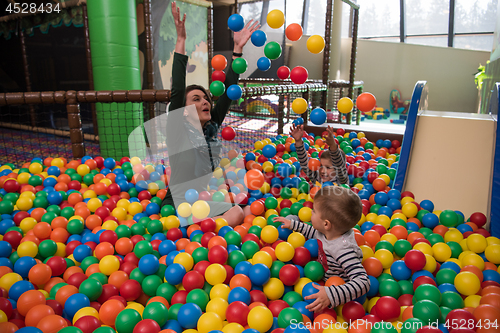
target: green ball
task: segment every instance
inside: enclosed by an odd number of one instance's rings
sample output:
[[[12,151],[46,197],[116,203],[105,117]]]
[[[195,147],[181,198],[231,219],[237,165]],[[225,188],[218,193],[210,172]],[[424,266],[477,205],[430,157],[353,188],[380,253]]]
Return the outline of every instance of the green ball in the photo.
[[[4,195],[3,199],[6,200],[11,201],[15,205],[20,196],[18,193],[8,193]]]
[[[131,198],[136,197],[137,197],[139,192],[138,191],[134,186],[133,188],[129,189],[128,194],[129,194]]]
[[[108,279],[106,275],[102,273],[98,272],[94,273],[89,276],[89,279],[94,279],[98,280],[101,284],[102,285],[106,284],[108,283]]]
[[[239,262],[246,261],[247,259],[245,255],[242,251],[238,250],[235,250],[231,252],[228,257],[228,264],[234,269]]]
[[[159,267],[156,273],[154,274],[160,277],[162,280],[165,276],[165,272],[167,267],[165,264],[159,264]],[[158,252],[158,254],[157,258],[159,259],[161,258],[161,254],[160,256]],[[156,257],[156,253],[152,253],[155,255]]]
[[[97,263],[99,263],[99,261],[96,257],[92,256],[85,257],[82,261],[80,266],[84,272],[85,272],[90,265]],[[107,281],[106,282],[107,284]]]
[[[120,312],[116,318],[115,325],[116,329],[118,333],[132,333],[136,325],[142,320],[140,314],[137,310],[133,309],[125,309]],[[155,303],[150,303],[153,304]]]
[[[224,235],[224,239],[225,239],[228,245],[233,245],[240,246],[241,244],[242,237],[241,236],[239,233],[233,230],[231,230]]]
[[[33,206],[36,208],[47,208],[49,204],[47,199],[44,197],[37,197],[33,202]],[[1,203],[0,204],[0,214],[2,210],[2,208]],[[1,213],[4,214],[8,214],[13,213],[11,212],[9,213]],[[5,202],[9,202],[6,200],[5,200],[1,202]]]
[[[303,205],[301,203],[297,202],[296,202],[292,204],[290,208],[290,213],[293,215],[298,215],[299,212],[302,207],[303,209]],[[299,185],[300,187],[300,184]]]
[[[197,247],[192,253],[192,257],[194,261],[194,263],[197,263],[201,261],[208,261],[208,249],[204,247]]]
[[[291,209],[287,207],[286,207],[282,209],[281,208],[280,215],[280,216],[285,217],[292,214],[291,211]]]
[[[152,202],[150,203],[155,203],[160,206],[161,206],[162,199],[161,199],[158,197],[153,197],[150,201]]]
[[[386,174],[386,173],[388,169],[386,165],[382,164],[379,163],[376,167],[375,170],[380,174]]]
[[[149,217],[145,216],[141,218],[140,218],[138,222],[138,223],[147,228],[147,227],[152,220]]]
[[[404,226],[406,228],[407,226],[405,221],[399,218],[396,218],[391,221],[390,228],[394,228],[393,227],[398,225],[400,226]]]
[[[265,207],[268,209],[276,209],[278,205],[278,200],[274,197],[267,197],[265,201]]]
[[[60,215],[66,218],[67,219],[71,218],[75,213],[75,209],[72,207],[66,207],[62,209]]]
[[[309,261],[304,268],[304,272],[305,276],[315,282],[321,280],[323,277],[325,272],[323,267],[322,264],[317,261]]]
[[[380,204],[375,204],[371,206],[370,209],[370,213],[373,213],[378,214],[379,209],[382,207]]]
[[[205,312],[206,308],[207,305],[210,300],[210,298],[208,294],[202,289],[192,289],[188,294],[186,298],[186,303],[192,303],[196,304],[200,307],[203,312]]]
[[[301,181],[299,184],[298,188],[300,193],[303,193],[308,194],[310,190],[310,186],[308,182],[304,181]],[[293,208],[293,203],[292,206]],[[296,215],[299,213],[295,214]],[[300,211],[300,208],[299,209]]]
[[[104,326],[102,326],[98,328],[93,331],[93,333],[115,333],[115,330],[110,327]]]
[[[146,228],[142,225],[138,223],[136,223],[132,225],[131,230],[132,235],[144,235],[146,231]]]
[[[274,60],[280,57],[282,52],[282,49],[280,44],[276,42],[272,41],[268,43],[267,43],[264,48],[264,55],[271,60]]]
[[[292,197],[293,193],[291,189],[287,187],[283,187],[281,190],[280,194],[283,199],[288,199]]]
[[[433,233],[432,230],[426,227],[423,227],[419,229],[419,232],[426,238]]]
[[[201,240],[203,236],[203,234],[197,234],[193,236],[192,237],[192,242],[197,242],[201,244]]]
[[[208,294],[206,295],[210,295],[210,292],[213,286],[209,284],[209,283],[205,281],[203,288],[203,290]]]
[[[418,301],[425,300],[429,300],[433,302],[437,305],[439,306],[441,303],[441,293],[437,287],[431,284],[422,284],[416,288],[414,296],[412,300],[413,304],[417,303]]]
[[[374,323],[370,332],[373,333],[398,333],[397,329],[389,322],[386,322],[382,321],[380,322],[376,322]]]
[[[172,304],[169,309],[168,318],[168,320],[177,320],[177,316],[179,311],[183,304],[181,303],[175,303],[177,304]]]
[[[388,175],[391,180],[394,180],[397,172],[397,170],[393,168],[390,168],[388,169],[386,174]]]
[[[166,323],[168,316],[168,310],[166,306],[162,303],[160,302],[152,302],[146,306],[143,312],[142,317],[144,319],[151,319],[158,323],[160,327],[164,325]]]
[[[451,291],[447,291],[441,294],[441,301],[440,305],[446,307],[453,309],[457,309],[465,307],[464,306],[464,302],[462,298],[458,293]]]
[[[444,243],[444,238],[439,234],[432,233],[427,237],[426,238],[431,244],[431,246],[437,243]]]
[[[268,216],[267,220],[267,224],[273,226],[277,228],[280,228],[281,223],[279,222],[274,222],[273,219],[279,216],[275,214],[272,214]]]
[[[381,275],[376,279],[380,282],[378,283],[382,283],[382,281],[384,281],[388,279],[391,280],[396,280],[392,277],[393,276],[387,273],[381,273]]]
[[[225,198],[225,196],[222,192],[219,191],[215,192],[212,196],[212,200],[215,202],[223,202]]]
[[[424,326],[423,321],[417,318],[410,318],[405,321],[404,321],[401,329],[401,333],[416,333],[419,328]]]
[[[128,181],[130,181],[133,177],[134,175],[134,171],[132,169],[128,169],[124,171],[124,175],[126,176]]]
[[[76,173],[72,173],[71,175],[70,173],[70,177],[72,181],[78,181],[80,184],[83,180],[83,177],[80,175]],[[69,169],[67,170],[71,170],[73,169]]]
[[[397,240],[394,245],[394,251],[399,257],[403,258],[408,251],[412,249],[412,246],[410,242],[404,239],[399,239],[401,240]]]
[[[401,293],[402,295],[407,294],[413,295],[414,294],[413,283],[407,280],[399,280],[398,283],[401,289]]]
[[[39,244],[38,251],[38,252],[42,257],[46,258],[54,255],[57,251],[57,243],[52,240],[48,239],[43,241]]]
[[[36,175],[34,175],[30,177],[28,181],[28,184],[35,187],[43,184],[43,180],[40,176]]]
[[[163,281],[162,280],[159,276],[155,275],[150,275],[145,277],[141,284],[143,290],[146,295],[151,296],[155,296],[157,288],[161,285]]]
[[[210,85],[209,89],[213,96],[220,96],[224,94],[225,90],[225,86],[224,86],[223,82],[219,81],[213,81]],[[163,213],[162,216],[164,216]],[[169,215],[164,215],[167,216]]]
[[[58,331],[58,333],[83,333],[82,330],[77,327],[73,326],[67,326]]]
[[[432,301],[428,300],[421,300],[416,302],[413,308],[413,316],[423,321],[425,325],[430,325],[437,322],[441,317],[441,313],[440,309],[438,305]]]
[[[75,234],[79,234],[83,232],[84,228],[84,223],[80,220],[76,219],[72,219],[74,220],[69,221],[67,225],[67,230],[70,234],[74,235]]]
[[[159,220],[152,220],[148,223],[147,230],[151,235],[153,235],[157,233],[161,233],[163,230],[163,225],[161,221]]]
[[[45,222],[51,224],[51,223],[57,216],[58,215],[52,212],[48,212],[42,215],[41,222]]]
[[[396,299],[400,297],[402,293],[401,288],[398,282],[397,282],[393,280],[387,279],[381,282],[380,283],[379,288],[379,292],[381,296],[390,296]]]
[[[362,183],[364,180],[361,178],[355,178],[353,181],[353,185],[356,185]]]
[[[68,258],[64,258],[64,259],[66,262],[67,268],[71,267],[76,265],[74,261]]]
[[[59,216],[61,212],[61,208],[59,206],[55,205],[49,205],[51,206],[47,207],[47,212],[50,212],[56,214],[58,216]]]
[[[299,310],[292,307],[289,307],[284,309],[279,313],[278,318],[278,326],[281,328],[285,328],[289,326],[294,323],[296,324],[302,322],[303,318],[301,313]]]
[[[141,241],[139,241],[135,246],[133,251],[134,253],[139,259],[143,257],[144,255],[153,253],[153,249],[151,243],[145,240]]]
[[[279,273],[282,267],[286,265],[285,264],[279,260],[277,260],[273,262],[271,267],[270,269],[271,273],[271,277],[278,278],[279,280]]]
[[[245,242],[244,242],[241,247],[241,250],[247,258],[252,258],[254,254],[258,252],[260,249],[259,245],[254,241],[250,240]]]
[[[126,225],[120,225],[115,229],[115,233],[116,233],[118,238],[130,238],[132,234],[131,229]]]
[[[79,287],[79,293],[81,293],[85,295],[89,298],[90,301],[94,301],[98,299],[102,292],[103,288],[103,287],[100,281],[96,279],[92,278],[88,278],[81,283]]]
[[[302,296],[298,293],[294,291],[290,291],[283,296],[283,300],[288,303],[289,307],[293,307],[294,304],[303,300]]]
[[[143,280],[145,279],[146,275],[142,273],[139,269],[140,268],[136,268],[134,269],[133,269],[129,276],[131,280],[132,279],[135,280],[142,284]]]
[[[458,215],[455,211],[451,210],[443,210],[439,216],[440,224],[444,225],[448,227],[454,227],[458,225],[459,220]]]
[[[374,148],[374,144],[371,142],[367,142],[364,146],[365,150],[368,149],[372,149]],[[339,139],[339,141],[345,139],[342,136],[337,136],[337,139]],[[338,138],[340,137],[340,139]]]
[[[441,323],[445,323],[446,321],[446,316],[449,315],[447,314],[453,310],[453,309],[443,306],[440,307],[441,313],[441,317],[439,321]]]
[[[459,243],[452,241],[446,242],[446,243],[450,248],[452,253],[450,257],[458,259],[463,250]]]
[[[238,74],[242,74],[247,70],[248,66],[248,65],[247,61],[243,58],[239,57],[239,58],[234,59],[232,63],[232,68],[234,72]]]
[[[252,225],[254,226],[250,227],[248,233],[250,233],[256,235],[259,239],[261,234],[262,229],[261,227],[257,225]]]
[[[170,303],[173,296],[177,291],[177,288],[174,286],[168,283],[162,283],[157,289],[156,294],[157,296],[161,296],[163,297]]]
[[[375,247],[375,251],[377,251],[381,249],[385,249],[391,252],[392,254],[394,251],[394,246],[388,241],[382,240],[378,242]]]
[[[93,183],[94,185],[93,177],[94,179],[94,175],[90,173],[83,176],[83,182],[88,186],[92,185]]]

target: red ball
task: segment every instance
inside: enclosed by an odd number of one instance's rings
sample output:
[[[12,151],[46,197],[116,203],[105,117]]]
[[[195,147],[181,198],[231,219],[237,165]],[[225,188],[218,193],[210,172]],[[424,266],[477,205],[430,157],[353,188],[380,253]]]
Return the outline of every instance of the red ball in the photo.
[[[58,276],[64,274],[67,268],[67,264],[64,258],[63,258],[59,256],[52,256],[46,263],[52,270],[52,276]]]
[[[171,301],[171,305],[179,303],[180,304],[186,304],[186,300],[188,292],[185,290],[179,290],[173,295]]]
[[[110,210],[109,208],[105,206],[102,206],[96,209],[98,210],[95,211],[95,215],[97,215],[102,218],[100,219],[104,219],[109,216],[110,216]]]
[[[284,309],[290,306],[288,304],[286,301],[282,300],[275,300],[270,302],[269,301],[268,306],[269,309],[272,313],[273,317],[278,317],[280,312]]]
[[[216,236],[217,235],[213,232],[205,232],[200,241],[202,246],[204,247],[208,247],[208,243],[211,238]]]
[[[195,264],[193,270],[198,272],[199,273],[203,276],[205,276],[205,272],[206,270],[211,264],[210,262],[203,260],[205,261],[201,261]]]
[[[211,263],[217,263],[222,265],[225,264],[228,258],[228,253],[226,249],[223,246],[219,245],[214,245],[208,252],[208,258]]]
[[[84,333],[91,333],[95,330],[101,326],[101,323],[96,317],[88,315],[89,316],[84,316],[78,319],[74,324],[74,326],[78,328]]]
[[[141,284],[137,281],[132,279],[130,279],[126,281],[120,286],[119,291],[120,295],[127,301],[133,301],[140,297],[142,292]]]
[[[6,315],[8,319],[12,316],[13,310],[12,304],[7,298],[1,297],[0,298],[0,310],[4,312]]]
[[[454,309],[447,314],[446,318],[446,322],[451,323],[454,325],[450,328],[456,329],[463,328],[461,329],[467,328],[476,327],[476,319],[474,315],[468,311],[464,309]],[[468,325],[470,324],[471,326]]]
[[[298,268],[294,265],[290,264],[287,264],[282,267],[279,272],[279,278],[283,283],[284,285],[288,286],[292,286],[296,284],[299,281],[300,277],[300,272]]]
[[[375,306],[376,314],[378,317],[384,321],[393,321],[399,317],[401,312],[400,311],[400,305],[398,301],[394,298],[389,296],[382,296],[377,302]]]
[[[356,100],[356,105],[359,110],[363,112],[368,112],[374,109],[376,105],[376,99],[374,95],[370,93],[366,92],[359,95]]]
[[[211,218],[208,218],[201,221],[200,226],[202,232],[205,233],[210,232],[214,232],[216,229],[216,224],[215,220]]]
[[[120,270],[124,271],[126,273],[130,276],[131,272],[136,268],[139,267],[130,262],[122,262],[124,263],[120,265]]]
[[[301,66],[297,66],[291,70],[290,77],[292,81],[296,84],[301,84],[305,83],[308,77],[308,73],[307,69]]]
[[[230,303],[226,311],[226,318],[229,323],[235,322],[241,324],[242,326],[246,326],[247,324],[247,317],[250,310],[247,304],[244,303],[240,301],[233,301],[235,302]]]
[[[307,201],[303,203],[303,207],[307,207],[313,209],[313,203],[311,201]]]
[[[138,195],[138,198],[140,201],[145,200],[151,200],[152,198],[152,197],[151,193],[147,190],[145,190],[141,191]]]
[[[70,190],[74,190],[79,191],[81,188],[81,183],[79,181],[75,180],[68,183],[68,189]]]
[[[15,230],[12,230],[4,234],[3,241],[5,241],[9,243],[12,247],[13,248],[17,248],[19,245],[23,237],[21,233]]]
[[[367,179],[370,183],[373,183],[374,180],[379,177],[379,174],[377,172],[374,171],[369,173],[368,172]]]
[[[157,333],[161,331],[159,324],[155,321],[151,319],[143,319],[134,327],[133,332],[134,333]]]
[[[138,266],[139,260],[139,258],[134,254],[136,253],[131,252],[126,255],[125,254],[124,260],[125,262],[129,262],[135,265],[136,266]]]
[[[260,247],[260,240],[255,234],[249,233],[242,238],[242,243],[245,243],[247,241],[255,241]]]
[[[204,285],[205,281],[204,276],[197,271],[190,271],[185,274],[183,278],[182,283],[186,291],[188,292],[194,289],[202,289]]]
[[[379,233],[381,237],[382,236],[387,233],[387,231],[384,226],[380,225],[377,224],[377,225],[372,226],[371,230],[377,231],[377,233]]]
[[[427,276],[421,276],[414,280],[413,287],[415,291],[418,287],[419,286],[423,284],[429,284],[433,285],[437,287],[436,283],[431,277]]]
[[[251,303],[255,302],[259,302],[265,304],[267,307],[268,301],[267,296],[261,291],[259,290],[252,290],[250,291]]]
[[[221,135],[224,140],[229,141],[233,140],[235,138],[236,134],[235,130],[232,127],[228,126],[224,128],[223,128],[221,132]]]
[[[80,284],[88,278],[88,277],[83,273],[78,272],[73,274],[68,278],[67,283],[76,287],[79,288]]]
[[[337,319],[337,314],[335,310],[327,307],[322,310],[318,312],[314,312],[314,318],[321,314],[326,314],[332,316],[336,321]]]
[[[103,168],[104,158],[100,156],[98,156],[94,158],[95,163],[96,161],[97,166],[99,169]]]
[[[226,74],[224,73],[225,72],[220,70],[216,70],[212,72],[212,77],[211,75],[212,81],[219,81],[224,82],[226,78]]]
[[[286,66],[282,66],[278,68],[277,73],[278,78],[282,80],[288,79],[288,78],[290,74],[290,69]]]
[[[109,244],[115,245],[115,244],[118,239],[118,237],[116,233],[112,230],[104,230],[106,231],[102,232],[99,238],[99,240],[101,243],[106,242],[111,243]]]
[[[229,286],[230,281],[235,274],[234,273],[234,269],[230,266],[226,264],[223,264],[224,268],[226,271],[226,278],[224,282],[224,284],[228,284]]]
[[[413,193],[409,191],[403,191],[405,192],[401,193],[401,198],[407,197],[411,197],[411,198],[415,199],[415,197]]]
[[[426,263],[426,259],[424,253],[418,250],[409,250],[406,254],[404,258],[404,261],[407,267],[415,271],[422,270],[424,267]]]
[[[177,240],[183,238],[183,236],[182,231],[178,228],[171,228],[171,229],[167,231],[167,239],[175,242]]]
[[[485,225],[487,221],[487,218],[483,213],[479,212],[474,212],[470,217],[470,222],[474,223],[475,224],[479,227],[481,227]]]
[[[7,192],[9,193],[18,192],[20,189],[20,184],[14,179],[10,179],[6,181],[5,181],[3,185],[3,189]]]
[[[283,199],[280,204],[280,209],[286,208],[290,208],[292,204],[291,200],[287,199]]]
[[[30,214],[28,212],[22,211],[18,211],[14,216],[13,220],[17,226],[19,226],[22,220],[27,217],[30,217]]]
[[[400,302],[400,306],[410,306],[414,305],[412,303],[413,295],[409,294],[402,294],[398,299],[399,304]]]
[[[365,311],[362,305],[359,303],[355,301],[352,301],[345,303],[342,309],[342,314],[344,319],[348,322],[353,322],[365,316]]]
[[[104,284],[103,287],[102,292],[98,299],[96,300],[101,304],[102,304],[110,298],[110,297],[119,295],[119,291],[117,287],[111,284]]]
[[[50,306],[54,311],[55,314],[58,315],[62,316],[63,312],[63,308],[61,304],[57,301],[53,299],[47,299],[46,301],[46,305]]]
[[[112,183],[114,184],[110,184],[106,189],[107,193],[112,196],[113,195],[119,195],[121,193],[121,189],[118,184]]]
[[[238,193],[235,198],[235,202],[239,204],[243,204],[244,205],[248,203],[249,195],[246,193]]]
[[[305,266],[310,260],[311,262],[311,255],[309,251],[304,247],[297,247],[295,250],[295,254],[292,260],[294,264],[302,266]]]

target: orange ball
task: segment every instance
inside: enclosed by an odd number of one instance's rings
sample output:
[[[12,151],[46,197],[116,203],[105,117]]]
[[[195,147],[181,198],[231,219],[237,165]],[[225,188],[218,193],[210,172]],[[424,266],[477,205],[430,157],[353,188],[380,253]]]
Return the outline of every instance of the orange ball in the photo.
[[[413,306],[409,306],[403,311],[402,316],[402,320],[403,322],[410,318],[413,318],[413,312],[412,314],[413,308]]]
[[[197,242],[189,242],[185,248],[185,252],[189,254],[192,254],[194,250],[202,246],[201,245],[201,244]]]
[[[50,239],[57,243],[57,242],[62,243],[66,243],[66,242],[70,235],[68,231],[66,229],[62,228],[55,228],[52,232],[50,236]]]
[[[54,299],[58,302],[64,307],[64,305],[67,299],[71,296],[79,292],[78,288],[72,285],[65,285],[58,290]]]
[[[62,182],[68,184],[72,181],[70,176],[66,174],[62,174],[57,178],[58,182]]]
[[[101,242],[103,243],[99,243],[95,248],[94,253],[95,251],[95,256],[100,260],[107,255],[114,255],[114,252],[115,250],[112,244],[108,242]]]
[[[96,215],[91,215],[90,217],[89,215],[85,221],[85,223],[86,227],[90,230],[92,230],[97,227],[100,227],[102,224],[102,220],[100,216]]]
[[[42,318],[38,323],[36,327],[43,331],[43,333],[56,333],[60,330],[65,327],[68,327],[68,323],[63,317],[56,315],[49,315],[49,316]]]
[[[40,239],[44,240],[45,239],[49,238],[52,231],[52,229],[51,225],[45,222],[39,222],[34,226],[33,231],[34,235]]]
[[[348,330],[348,333],[370,333],[372,328],[373,324],[368,322],[367,320],[359,319],[358,319],[352,323]]]
[[[30,216],[39,222],[40,222],[42,217],[46,212],[46,210],[42,208],[35,208],[30,214]]]
[[[161,296],[154,296],[149,299],[146,304],[147,305],[154,302],[159,302],[163,304],[167,307],[167,310],[170,306],[168,300]]]
[[[500,308],[500,295],[489,293],[491,294],[487,294],[481,297],[480,304],[488,304],[497,307],[499,310]]]
[[[119,271],[114,272],[110,275],[108,279],[108,283],[115,286],[119,289],[123,283],[130,279],[127,273],[119,270]]]
[[[373,230],[369,230],[367,231],[366,231],[364,235],[363,234],[365,240],[369,243],[371,247],[374,247],[379,242],[381,237],[379,233],[377,231]]]
[[[433,229],[433,233],[441,235],[443,237],[449,229],[449,228],[443,225],[438,225]]]
[[[378,259],[374,257],[371,257],[364,260],[363,265],[368,274],[373,276],[376,277],[380,276],[383,271],[383,268],[382,264]]]
[[[373,188],[377,191],[381,191],[385,190],[386,186],[386,184],[384,180],[380,178],[376,178],[373,182],[372,184]]]
[[[490,294],[495,294],[500,295],[500,287],[496,286],[486,286],[486,287],[482,289],[482,294],[483,296],[492,293]]]
[[[250,206],[251,213],[254,215],[259,216],[263,214],[265,210],[265,204],[258,200],[255,200]]]
[[[118,239],[115,244],[115,249],[117,253],[124,256],[129,253],[132,252],[134,245],[132,241],[128,238],[123,237],[123,238]]]
[[[399,239],[406,239],[408,236],[408,231],[405,227],[397,225],[392,228],[391,227],[390,233],[394,235]]]
[[[73,274],[78,273],[83,273],[83,269],[77,266],[73,266],[68,268],[67,269],[63,274],[63,278],[65,281],[69,281],[68,280]]]
[[[52,272],[51,267],[47,265],[42,263],[38,264],[37,264],[31,268],[28,274],[29,281],[36,285],[43,285],[47,283],[51,278]]]
[[[208,249],[210,249],[214,246],[216,245],[220,245],[224,247],[225,248],[227,248],[227,243],[225,239],[223,237],[219,236],[215,236],[211,238],[208,243]]]
[[[99,310],[99,317],[102,323],[109,326],[113,326],[115,325],[115,321],[117,316],[125,307],[121,301],[115,299],[111,299],[103,303]]]
[[[94,188],[94,192],[98,195],[103,195],[107,194],[107,184],[103,183],[100,182],[100,183],[95,184]]]
[[[43,304],[41,305],[37,305],[30,309],[25,317],[25,322],[26,326],[37,326],[37,325],[42,318],[52,315],[56,315],[52,307],[51,307],[47,305]]]
[[[30,310],[37,305],[45,305],[46,301],[45,297],[41,291],[35,290],[30,290],[23,293],[19,298],[17,302],[17,308],[19,312],[22,316],[26,316],[29,311]]]
[[[247,187],[251,190],[257,190],[261,188],[265,181],[264,177],[261,171],[253,169],[247,172],[244,177],[244,182]]]
[[[55,218],[54,218],[51,223],[51,229],[60,228],[66,229],[68,221],[65,217],[60,216]]]
[[[19,330],[18,326],[11,322],[4,322],[0,323],[0,332],[5,333],[13,333]]]
[[[285,30],[285,34],[287,38],[291,41],[297,41],[302,37],[303,31],[302,26],[296,23],[291,23],[293,24],[288,25],[286,29]]]
[[[62,278],[58,277],[52,277],[44,286],[44,290],[49,293],[53,286],[54,286],[59,283],[65,283],[65,282]]]
[[[187,230],[187,236],[190,237],[192,232],[196,230],[201,230],[201,228],[199,224],[193,224],[189,226]]]
[[[186,238],[180,238],[176,243],[176,247],[178,251],[182,250],[186,250],[185,249],[190,242],[190,240]]]
[[[225,69],[227,65],[227,61],[226,57],[220,54],[219,54],[217,55],[216,55],[212,58],[211,63],[212,67],[216,70],[220,70],[221,71]]]
[[[246,275],[242,274],[236,274],[231,278],[230,283],[229,285],[231,289],[233,289],[237,287],[242,287],[248,290],[249,291],[251,290],[252,286],[251,280]]]
[[[325,286],[328,287],[333,286],[331,285],[337,286],[345,284],[345,281],[341,278],[337,276],[332,276],[325,282]]]
[[[500,323],[500,309],[492,305],[488,304],[481,304],[475,309],[473,314],[477,321],[483,323],[489,322],[490,323]],[[498,327],[492,327],[495,325],[490,325],[488,328],[485,324],[483,327],[479,327],[476,332],[479,333],[498,333]]]
[[[97,263],[90,265],[85,272],[86,275],[89,276],[93,274],[94,273],[99,273],[100,271],[99,264]]]
[[[461,272],[467,271],[471,272],[476,275],[479,279],[480,282],[483,282],[483,274],[481,270],[477,267],[473,265],[466,265],[468,266],[464,266],[461,270]]]
[[[308,162],[308,167],[310,170],[315,171],[319,170],[321,166],[321,162],[318,159],[314,158],[310,158]]]
[[[275,249],[269,246],[265,246],[267,247],[264,247],[260,250],[266,252],[271,255],[273,261],[276,261],[277,259],[275,252]]]

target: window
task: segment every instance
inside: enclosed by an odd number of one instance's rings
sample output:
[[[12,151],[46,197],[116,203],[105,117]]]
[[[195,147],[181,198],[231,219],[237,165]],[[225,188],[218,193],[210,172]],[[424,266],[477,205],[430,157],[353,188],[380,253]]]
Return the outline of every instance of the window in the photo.
[[[399,0],[380,0],[376,1],[368,0],[358,0],[357,3],[360,7],[358,33],[358,37],[362,38],[373,37],[378,37],[399,36],[400,9]]]
[[[250,3],[243,3],[240,8],[239,13],[239,14],[243,16],[243,17],[246,23],[247,22],[253,19],[254,20],[260,21],[261,19],[261,15],[263,4],[263,2],[252,2]]]
[[[305,1],[301,0],[287,0],[286,3],[286,23],[287,27],[288,25],[293,23],[302,24],[303,2]]]
[[[309,1],[307,24],[305,28],[304,34],[309,35],[319,35],[324,36],[325,32],[325,26],[326,0],[307,0]]]
[[[448,33],[449,19],[449,0],[405,0],[405,6],[406,32],[407,36],[430,34],[440,34],[447,35]]]
[[[493,33],[495,29],[496,15],[498,4],[498,0],[455,0],[455,25],[454,29],[455,35],[453,42],[453,46],[458,48],[491,51],[493,43]]]

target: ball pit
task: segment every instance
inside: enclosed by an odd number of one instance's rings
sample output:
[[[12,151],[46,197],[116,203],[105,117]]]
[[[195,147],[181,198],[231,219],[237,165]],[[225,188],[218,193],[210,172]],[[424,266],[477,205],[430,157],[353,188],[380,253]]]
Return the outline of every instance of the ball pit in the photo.
[[[169,168],[147,164],[136,157],[117,160],[89,156],[69,162],[61,158],[35,159],[17,169],[12,165],[0,166],[0,332],[150,332],[187,333],[328,332],[398,332],[397,325],[422,324],[420,329],[401,328],[399,332],[468,332],[469,327],[453,328],[450,323],[473,323],[473,332],[497,332],[500,318],[500,241],[483,228],[487,220],[483,213],[474,213],[467,220],[460,212],[437,207],[430,201],[390,189],[398,163],[400,143],[387,140],[371,142],[362,134],[338,129],[335,136],[345,154],[351,187],[362,199],[363,215],[355,229],[355,238],[363,254],[362,262],[369,276],[371,285],[367,295],[338,307],[314,314],[305,308],[312,301],[303,298],[318,292],[314,285],[338,286],[347,282],[335,275],[323,283],[324,269],[317,261],[319,243],[282,228],[272,220],[277,216],[297,215],[302,222],[310,223],[313,197],[318,188],[309,184],[297,160],[293,139],[283,135],[256,142],[255,149],[244,154],[232,152],[221,163],[226,171],[216,170],[207,192],[187,191],[185,204],[175,209],[169,206],[160,207],[168,182]],[[231,194],[249,203],[252,213],[241,226],[230,228],[224,219],[207,218],[207,201],[228,201]],[[324,145],[324,138],[303,133],[308,157],[317,158]],[[228,64],[221,58],[211,64],[216,69],[222,69]],[[318,329],[310,325],[323,319],[331,325]]]

